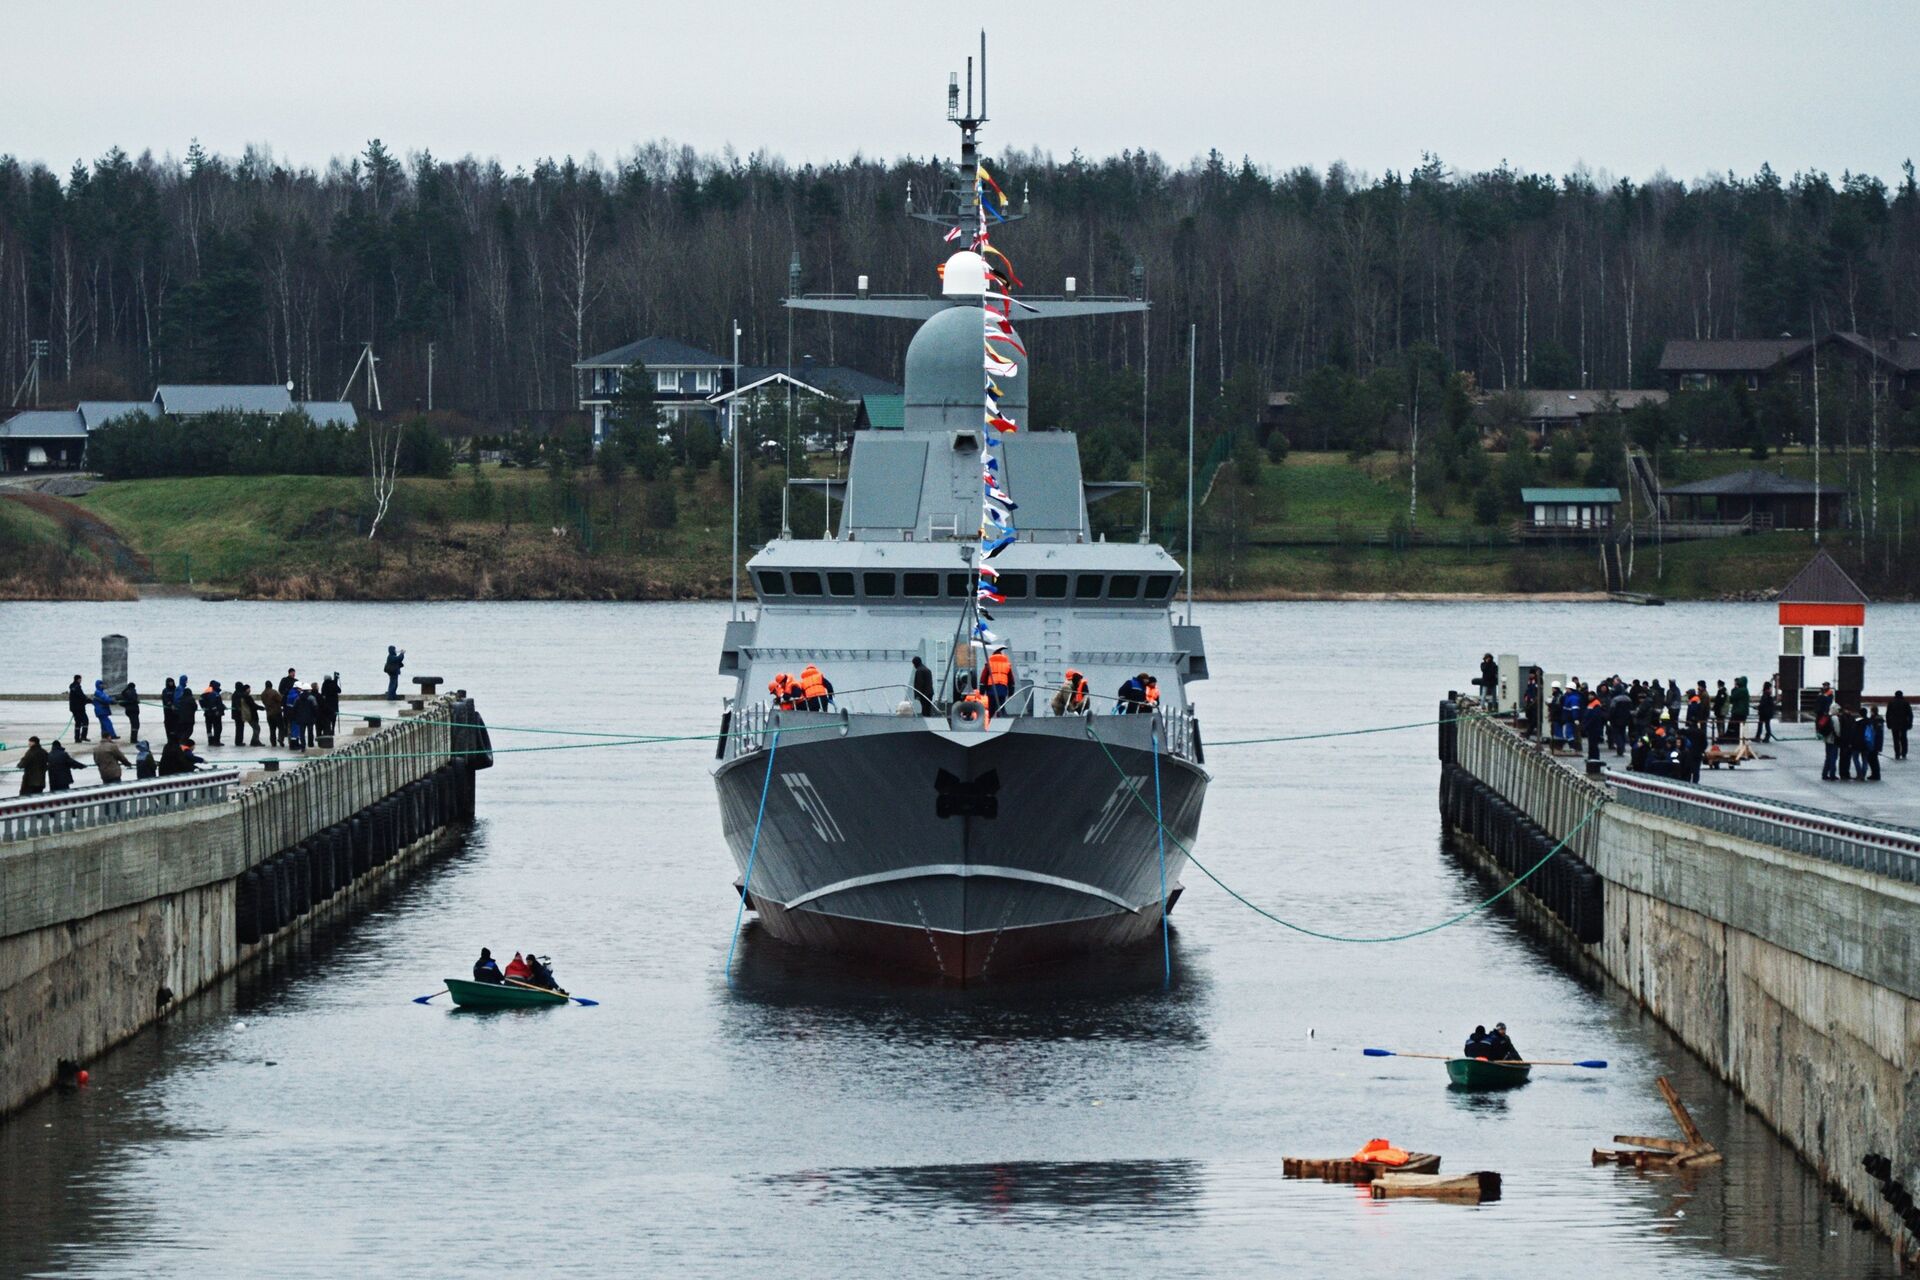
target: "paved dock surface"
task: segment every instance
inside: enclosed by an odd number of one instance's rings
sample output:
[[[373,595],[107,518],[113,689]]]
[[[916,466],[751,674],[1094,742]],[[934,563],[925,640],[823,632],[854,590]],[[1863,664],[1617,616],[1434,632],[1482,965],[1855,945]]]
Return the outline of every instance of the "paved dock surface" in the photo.
[[[1731,767],[1702,767],[1699,785],[1710,789],[1758,799],[1778,801],[1869,821],[1920,829],[1920,756],[1896,762],[1890,753],[1880,755],[1881,781],[1822,781],[1824,750],[1808,723],[1780,726],[1781,737],[1753,746],[1760,758]],[[1569,770],[1584,772],[1584,746],[1578,755],[1563,751],[1555,756]],[[1608,768],[1625,771],[1626,760],[1603,747],[1601,757]]]
[[[72,740],[73,724],[62,708],[41,700],[0,700],[0,795],[2,799],[19,793],[17,762],[26,749],[29,736],[39,736],[46,747],[58,738],[86,769],[75,774],[75,794],[101,786],[92,765],[91,752],[98,739],[99,725],[90,725],[90,740],[77,744]],[[214,767],[260,771],[261,761],[276,760],[284,770],[331,754],[317,749],[302,753],[267,746],[263,723],[261,745],[236,746],[228,734],[225,746],[211,747],[204,742],[204,721],[196,721],[196,753]],[[370,732],[365,717],[375,712],[342,708],[336,746],[345,746]],[[141,730],[156,758],[166,743],[159,724],[159,708],[153,708],[150,715],[143,713]],[[122,751],[131,762],[136,754],[123,718],[114,717]],[[384,703],[382,714],[395,719],[409,706],[407,702]],[[135,780],[132,768],[125,771],[125,781]]]

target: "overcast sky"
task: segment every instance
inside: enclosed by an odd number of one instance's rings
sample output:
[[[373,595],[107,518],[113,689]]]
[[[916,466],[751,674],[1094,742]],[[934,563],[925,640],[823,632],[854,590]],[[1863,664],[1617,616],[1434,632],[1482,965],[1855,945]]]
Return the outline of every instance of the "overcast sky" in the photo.
[[[1034,0],[987,9],[992,77],[988,150],[1010,145],[1100,156],[1145,145],[1178,165],[1212,147],[1277,168],[1343,161],[1370,174],[1412,168],[1425,150],[1464,170],[1500,163],[1561,174],[1577,166],[1642,179],[1662,170],[1682,179],[1730,169],[1865,171],[1896,181],[1901,162],[1920,150],[1920,4],[1913,0],[1469,0],[1367,0],[1287,5],[1266,0],[1069,3]],[[317,167],[377,136],[397,151],[495,157],[511,168],[544,156],[615,157],[661,137],[708,149],[766,150],[794,161],[951,152],[954,132],[943,122],[945,77],[977,47],[976,27],[947,18],[963,5],[745,0],[591,3],[414,0],[216,3],[199,0],[70,0],[8,7],[8,65],[0,89],[0,151],[65,169],[112,146],[181,156],[192,138],[223,154],[262,142],[278,156]]]

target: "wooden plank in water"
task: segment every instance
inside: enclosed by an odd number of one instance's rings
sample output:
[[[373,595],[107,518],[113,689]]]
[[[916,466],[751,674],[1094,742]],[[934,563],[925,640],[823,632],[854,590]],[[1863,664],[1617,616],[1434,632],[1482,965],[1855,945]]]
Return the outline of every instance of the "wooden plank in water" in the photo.
[[[1376,1199],[1411,1197],[1433,1198],[1466,1203],[1480,1203],[1499,1199],[1501,1194],[1501,1174],[1490,1171],[1479,1171],[1471,1173],[1447,1176],[1396,1172],[1385,1173],[1371,1183],[1371,1196]]]
[[[1410,1152],[1408,1163],[1403,1166],[1391,1167],[1344,1158],[1330,1158],[1324,1159],[1283,1157],[1283,1176],[1290,1178],[1317,1178],[1324,1181],[1360,1184],[1371,1182],[1385,1172],[1402,1172],[1426,1174],[1438,1173],[1442,1159],[1438,1154]]]
[[[1688,1145],[1697,1148],[1712,1149],[1665,1076],[1656,1078],[1656,1086],[1686,1138]]]
[[[1686,1141],[1648,1136],[1614,1135],[1612,1141],[1630,1146],[1646,1148],[1656,1151],[1678,1154],[1685,1153],[1690,1149]]]

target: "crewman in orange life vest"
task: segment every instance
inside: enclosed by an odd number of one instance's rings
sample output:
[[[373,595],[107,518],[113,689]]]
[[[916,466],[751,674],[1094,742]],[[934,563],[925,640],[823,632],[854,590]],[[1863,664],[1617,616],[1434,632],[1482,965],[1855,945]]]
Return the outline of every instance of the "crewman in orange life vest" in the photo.
[[[1012,691],[1013,683],[1013,666],[1004,646],[996,646],[988,657],[984,682],[987,700],[992,711],[997,713]]]
[[[977,688],[965,695],[957,705],[959,717],[962,721],[981,720],[983,729],[990,724],[994,707],[987,694]]]
[[[799,677],[800,692],[806,709],[813,711],[823,711],[828,709],[833,693],[832,685],[814,664],[809,663]]]
[[[1052,701],[1052,708],[1056,716],[1085,713],[1089,696],[1089,687],[1086,678],[1074,668],[1066,671],[1063,684],[1056,692]]]

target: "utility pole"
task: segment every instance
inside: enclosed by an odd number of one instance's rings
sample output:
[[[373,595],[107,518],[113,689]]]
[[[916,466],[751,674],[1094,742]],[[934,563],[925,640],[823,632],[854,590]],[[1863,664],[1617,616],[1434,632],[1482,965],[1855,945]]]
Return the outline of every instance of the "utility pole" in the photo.
[[[741,466],[740,461],[740,436],[738,428],[739,379],[739,342],[742,331],[736,318],[732,324],[733,349],[732,394],[728,402],[728,420],[732,446],[732,544],[731,567],[731,619],[739,619],[739,519]]]
[[[1811,301],[1809,307],[1809,351],[1812,367],[1813,406],[1814,500],[1814,524],[1813,537],[1816,547],[1821,543],[1821,479],[1819,365],[1814,311]]]
[[[433,391],[436,345],[432,340],[427,343],[427,355],[428,359],[427,368],[426,407],[429,414],[434,410]]]
[[[1141,311],[1142,328],[1142,418],[1141,477],[1143,501],[1139,542],[1144,545],[1150,541],[1150,500],[1147,487],[1148,479],[1149,380],[1150,372],[1149,313],[1145,310]],[[1145,270],[1143,261],[1136,259],[1133,269],[1136,296],[1145,301]]]
[[[33,407],[40,408],[40,363],[48,355],[49,343],[44,339],[31,339],[29,343],[30,363],[22,382],[13,396],[12,404],[17,407],[25,395],[31,390]]]
[[[786,424],[784,456],[787,486],[783,486],[781,535],[783,539],[792,537],[788,516],[787,497],[792,477],[792,447],[794,416],[794,389],[792,381],[794,346],[794,310],[790,305],[787,309],[787,347]],[[789,266],[789,301],[798,295],[801,276],[801,262],[796,248],[792,255]]]
[[[1187,467],[1186,556],[1187,602],[1186,623],[1192,625],[1194,567],[1195,563],[1193,538],[1195,481],[1194,471],[1195,439],[1195,380],[1197,345],[1197,324],[1190,323],[1189,366],[1189,409]]]

